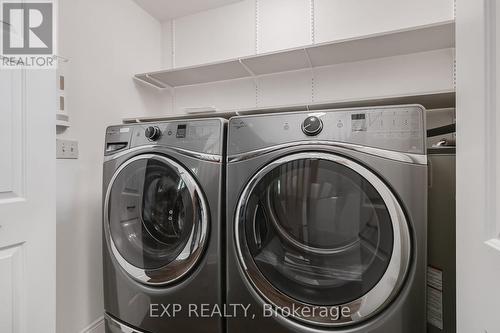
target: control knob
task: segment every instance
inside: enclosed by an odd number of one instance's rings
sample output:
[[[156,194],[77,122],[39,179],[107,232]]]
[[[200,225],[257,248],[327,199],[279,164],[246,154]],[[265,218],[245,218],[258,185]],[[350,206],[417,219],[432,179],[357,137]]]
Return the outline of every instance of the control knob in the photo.
[[[318,117],[314,116],[309,116],[309,117],[305,119],[302,125],[302,130],[306,135],[311,136],[315,136],[319,134],[322,131],[323,127],[323,122]]]
[[[155,141],[159,139],[161,136],[161,130],[156,126],[148,126],[150,127],[146,128],[145,133],[146,138],[151,141]]]

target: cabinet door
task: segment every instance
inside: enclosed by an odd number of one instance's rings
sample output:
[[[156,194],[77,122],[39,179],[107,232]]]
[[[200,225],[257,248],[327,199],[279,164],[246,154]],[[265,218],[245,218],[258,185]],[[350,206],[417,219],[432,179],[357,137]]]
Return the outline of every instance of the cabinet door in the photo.
[[[53,71],[43,70],[22,71],[22,70],[0,70],[0,299],[2,303],[0,307],[0,332],[10,333],[55,332],[55,198],[54,194],[55,180],[55,153],[54,149],[55,135],[55,76]]]

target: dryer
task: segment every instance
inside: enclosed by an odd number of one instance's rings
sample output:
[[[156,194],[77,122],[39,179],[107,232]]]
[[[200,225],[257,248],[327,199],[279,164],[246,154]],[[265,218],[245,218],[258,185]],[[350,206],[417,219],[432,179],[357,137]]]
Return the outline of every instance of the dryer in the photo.
[[[341,333],[423,333],[426,326],[426,238],[427,164],[425,141],[425,110],[422,106],[410,105],[243,116],[233,117],[229,123],[227,169],[227,303],[232,304],[249,304],[249,315],[227,319],[227,332],[322,332],[333,331]]]
[[[222,321],[220,317],[205,317],[190,311],[190,304],[208,304],[214,306],[222,304],[222,282],[221,245],[222,215],[223,161],[226,120],[213,118],[212,119],[182,120],[153,123],[112,126],[106,129],[104,167],[103,232],[105,332],[150,333],[160,333],[168,331],[192,331],[213,333],[222,331]]]

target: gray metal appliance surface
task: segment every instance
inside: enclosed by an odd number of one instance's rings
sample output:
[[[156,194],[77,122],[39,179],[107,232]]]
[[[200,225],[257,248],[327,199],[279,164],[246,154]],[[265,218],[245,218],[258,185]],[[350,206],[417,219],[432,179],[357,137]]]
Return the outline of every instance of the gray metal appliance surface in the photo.
[[[222,331],[222,321],[220,317],[205,317],[189,311],[190,304],[206,304],[222,306],[222,255],[221,232],[223,228],[222,197],[226,120],[212,118],[110,126],[106,131],[103,183],[103,244],[105,325],[107,333],[159,333],[175,331],[216,333]]]
[[[227,332],[312,332],[369,333],[423,333],[426,328],[426,276],[427,160],[425,142],[425,111],[420,105],[348,109],[233,117],[229,122],[227,168],[227,303],[249,306],[248,312],[227,320]]]
[[[427,315],[428,327],[427,333],[456,333],[456,327],[456,219],[455,212],[456,196],[455,147],[442,146],[428,149],[429,167],[428,238],[428,278],[427,283],[428,311]]]

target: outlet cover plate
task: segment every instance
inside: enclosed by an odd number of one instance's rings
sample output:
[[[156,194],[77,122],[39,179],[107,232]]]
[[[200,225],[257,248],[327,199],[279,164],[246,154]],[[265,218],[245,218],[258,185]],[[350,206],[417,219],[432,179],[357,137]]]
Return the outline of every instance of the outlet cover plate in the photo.
[[[57,139],[56,142],[56,158],[59,159],[78,159],[79,152],[78,147],[78,142],[74,140],[69,140]]]

